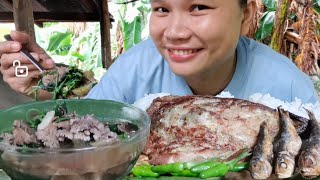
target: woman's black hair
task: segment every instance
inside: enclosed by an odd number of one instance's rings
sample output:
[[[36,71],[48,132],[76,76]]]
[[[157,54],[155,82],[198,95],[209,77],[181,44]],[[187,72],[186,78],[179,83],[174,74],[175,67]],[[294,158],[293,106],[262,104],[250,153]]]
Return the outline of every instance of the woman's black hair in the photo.
[[[247,4],[247,0],[239,0],[240,6],[242,8],[246,6]]]

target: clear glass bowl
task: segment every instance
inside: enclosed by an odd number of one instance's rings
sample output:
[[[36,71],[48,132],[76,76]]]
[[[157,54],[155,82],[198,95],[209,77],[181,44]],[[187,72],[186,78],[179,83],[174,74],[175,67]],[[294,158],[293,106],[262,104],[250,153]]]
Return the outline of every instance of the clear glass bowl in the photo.
[[[144,147],[148,138],[150,129],[150,120],[148,116],[144,111],[129,105],[112,101],[104,100],[69,100],[57,100],[60,101],[65,101],[69,113],[74,111],[79,115],[93,114],[99,120],[105,122],[115,122],[125,120],[132,122],[138,126],[139,130],[132,135],[128,139],[115,143],[97,147],[93,147],[66,149],[47,149],[23,148],[15,146],[11,146],[0,142],[0,167],[14,180],[57,180],[61,179],[66,180],[109,180],[121,179],[128,174],[136,162]],[[40,102],[34,102],[20,105],[1,111],[0,112],[0,131],[11,128],[14,120],[24,120],[26,112],[30,109],[37,109],[45,111],[53,110],[57,101],[42,101]]]

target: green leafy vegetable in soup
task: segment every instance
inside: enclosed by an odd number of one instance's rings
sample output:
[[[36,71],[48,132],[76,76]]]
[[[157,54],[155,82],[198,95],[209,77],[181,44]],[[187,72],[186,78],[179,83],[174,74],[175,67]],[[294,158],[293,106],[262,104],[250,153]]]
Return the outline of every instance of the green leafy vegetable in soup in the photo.
[[[100,121],[92,115],[78,116],[75,112],[69,113],[64,102],[57,104],[54,110],[46,112],[41,111],[37,109],[31,109],[26,112],[26,118],[23,120],[15,120],[13,124],[13,128],[1,134],[2,140],[5,143],[25,147],[36,148],[34,147],[43,148],[66,148],[75,147],[94,146],[98,146],[113,143],[130,137],[130,135],[138,130],[138,126],[129,122],[123,120],[110,124]]]

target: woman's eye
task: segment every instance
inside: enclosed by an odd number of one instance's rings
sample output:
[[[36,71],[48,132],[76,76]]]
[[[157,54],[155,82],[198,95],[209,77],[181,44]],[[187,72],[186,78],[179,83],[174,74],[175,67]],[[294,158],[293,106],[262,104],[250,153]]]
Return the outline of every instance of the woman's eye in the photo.
[[[209,9],[209,7],[204,5],[194,5],[192,9],[194,11],[201,11],[202,10]]]
[[[153,11],[162,13],[167,12],[169,11],[165,8],[160,7],[158,8],[154,8]]]

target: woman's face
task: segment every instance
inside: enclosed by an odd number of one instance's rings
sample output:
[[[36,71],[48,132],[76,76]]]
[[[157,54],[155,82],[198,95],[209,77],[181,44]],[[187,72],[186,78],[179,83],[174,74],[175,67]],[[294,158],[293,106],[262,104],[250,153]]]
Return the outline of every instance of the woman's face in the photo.
[[[243,29],[244,11],[240,7],[238,0],[151,0],[152,11],[153,10],[150,21],[150,34],[160,52],[167,61],[175,74],[182,76],[186,78],[196,76],[210,75],[210,72],[214,72],[226,63],[235,59],[235,51],[240,35],[245,33]]]

